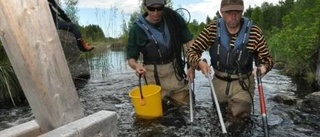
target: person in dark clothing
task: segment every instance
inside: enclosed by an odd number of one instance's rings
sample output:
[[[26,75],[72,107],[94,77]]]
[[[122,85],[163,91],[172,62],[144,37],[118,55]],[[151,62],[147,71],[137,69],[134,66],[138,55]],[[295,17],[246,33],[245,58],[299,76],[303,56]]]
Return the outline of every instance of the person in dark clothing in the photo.
[[[59,29],[69,31],[74,34],[75,37],[77,41],[77,45],[80,51],[81,51],[85,52],[90,51],[94,49],[95,48],[91,46],[87,43],[86,43],[82,37],[80,32],[77,27],[71,20],[64,12],[59,6],[56,2],[55,0],[48,0],[50,9],[51,11],[54,22],[58,30]]]
[[[163,102],[170,102],[176,106],[180,106],[189,104],[189,97],[188,86],[185,80],[188,77],[184,70],[184,62],[181,57],[182,57],[181,52],[184,44],[190,46],[193,41],[193,36],[187,27],[185,20],[175,11],[165,6],[165,0],[145,0],[143,1],[146,12],[139,16],[137,20],[130,29],[127,48],[126,46],[127,54],[127,60],[130,67],[135,70],[136,76],[145,76],[149,84],[156,84],[162,87],[161,91]],[[194,69],[188,69],[187,72],[190,80],[193,80],[193,76],[190,75],[194,73]],[[138,62],[139,56],[143,54],[143,65]]]

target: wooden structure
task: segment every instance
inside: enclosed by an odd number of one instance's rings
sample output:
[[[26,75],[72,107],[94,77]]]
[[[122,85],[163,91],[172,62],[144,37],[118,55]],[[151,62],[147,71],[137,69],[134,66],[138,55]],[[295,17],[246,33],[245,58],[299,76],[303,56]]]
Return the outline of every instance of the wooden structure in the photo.
[[[73,83],[63,50],[49,9],[47,0],[0,0],[0,37],[5,50],[8,56],[31,107],[33,113],[40,128],[40,133],[45,133],[79,119],[84,117],[83,108],[81,107],[78,95]]]

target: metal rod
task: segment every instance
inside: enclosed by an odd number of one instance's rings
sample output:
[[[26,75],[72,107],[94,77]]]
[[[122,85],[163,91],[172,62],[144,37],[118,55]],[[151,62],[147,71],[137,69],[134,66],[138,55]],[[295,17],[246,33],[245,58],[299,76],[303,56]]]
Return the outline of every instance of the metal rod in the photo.
[[[222,115],[219,103],[215,92],[213,84],[211,80],[212,80],[212,77],[210,73],[206,74],[205,74],[208,79],[208,80],[210,84],[212,96],[212,99],[216,107],[217,111],[221,126],[222,130],[222,133],[226,135],[227,133],[227,132],[224,121]],[[202,60],[207,63],[207,60],[205,59]]]
[[[190,107],[190,119],[191,125],[193,123],[194,119],[193,112],[194,114],[193,109],[193,98],[194,86],[194,82],[191,82],[193,83],[193,87],[192,85],[190,81],[189,82],[189,93]]]
[[[261,71],[259,67],[257,69],[257,80],[259,95],[260,104],[260,108],[262,119],[263,125],[264,137],[269,137],[268,126],[267,115],[265,101],[264,93],[263,88],[261,77]]]
[[[214,88],[213,84],[211,80],[212,80],[212,78],[209,73],[208,76],[207,76],[211,87],[211,91],[213,96],[212,96],[216,107],[217,111],[221,126],[222,130],[223,135],[224,134],[227,134],[227,132],[223,118],[221,112],[219,102],[218,102],[216,94]]]
[[[189,101],[190,105],[190,136],[193,136],[193,127],[194,117],[193,104],[194,100],[193,99],[194,87],[194,83],[193,81],[191,85],[190,79],[188,85],[189,87],[189,97],[190,103]]]

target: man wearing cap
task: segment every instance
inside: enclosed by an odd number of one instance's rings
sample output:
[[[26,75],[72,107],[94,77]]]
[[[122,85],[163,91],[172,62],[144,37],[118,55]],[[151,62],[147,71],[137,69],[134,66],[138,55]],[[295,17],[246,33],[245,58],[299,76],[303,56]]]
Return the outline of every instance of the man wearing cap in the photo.
[[[220,11],[222,18],[215,20],[207,26],[204,29],[187,52],[188,61],[191,66],[201,71],[206,75],[210,75],[212,65],[214,72],[214,76],[212,80],[219,103],[228,121],[232,123],[239,123],[243,121],[249,120],[253,102],[253,98],[255,87],[254,74],[256,74],[253,68],[253,61],[256,61],[255,65],[260,68],[262,75],[264,75],[273,68],[273,63],[272,58],[269,53],[264,35],[262,34],[261,29],[257,26],[252,24],[252,21],[242,16],[244,8],[243,0],[222,0],[221,2]],[[211,65],[209,66],[206,62],[200,59],[202,52],[208,49],[209,51]]]
[[[135,74],[139,77],[145,77],[148,84],[156,84],[161,86],[163,102],[170,102],[176,106],[186,105],[189,104],[189,96],[187,82],[187,75],[184,70],[186,60],[182,59],[183,44],[191,45],[193,36],[188,29],[185,20],[176,12],[169,8],[165,7],[165,0],[144,0],[143,5],[146,11],[144,14],[140,15],[131,28],[129,33],[128,44],[126,47],[127,56],[127,60],[130,67],[135,70]],[[188,69],[188,75],[193,81],[194,69]],[[142,58],[143,63],[138,63],[139,56],[142,55],[143,59]]]

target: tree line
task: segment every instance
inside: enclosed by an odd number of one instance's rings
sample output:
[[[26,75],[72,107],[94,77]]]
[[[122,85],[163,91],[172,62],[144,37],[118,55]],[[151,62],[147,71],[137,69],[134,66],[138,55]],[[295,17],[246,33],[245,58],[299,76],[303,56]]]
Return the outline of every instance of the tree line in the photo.
[[[243,14],[253,20],[255,24],[259,25],[263,31],[266,35],[268,43],[269,48],[274,59],[276,63],[280,63],[284,64],[283,68],[283,72],[288,75],[300,77],[305,79],[311,83],[315,83],[316,60],[318,56],[320,40],[320,0],[284,0],[275,5],[265,2],[260,7],[250,8]]]

